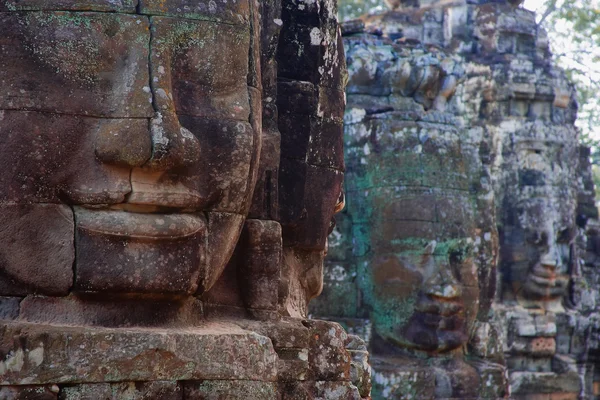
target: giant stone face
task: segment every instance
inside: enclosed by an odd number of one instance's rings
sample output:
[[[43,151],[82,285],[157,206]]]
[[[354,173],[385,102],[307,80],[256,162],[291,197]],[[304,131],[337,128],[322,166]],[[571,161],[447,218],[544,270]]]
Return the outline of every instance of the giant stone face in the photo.
[[[0,1],[0,137],[3,143],[0,149],[0,202],[1,206],[0,289],[3,295],[65,294],[69,291],[181,294],[207,290],[220,274],[232,252],[249,207],[260,146],[260,77],[258,53],[250,50],[258,37],[257,18],[254,1],[216,2],[142,1],[137,10],[133,2],[90,2],[69,0],[43,1],[30,0],[24,2]]]
[[[575,132],[569,129],[541,129],[537,124],[531,124],[515,134],[510,157],[515,165],[512,173],[505,174],[504,179],[513,179],[515,184],[508,184],[502,207],[502,227],[501,265],[504,283],[504,297],[509,300],[514,299],[527,306],[539,306],[545,308],[560,308],[562,300],[568,295],[568,287],[575,260],[574,243],[576,232],[575,217],[576,181],[571,178],[575,173],[572,160],[576,157],[577,148],[569,136]]]

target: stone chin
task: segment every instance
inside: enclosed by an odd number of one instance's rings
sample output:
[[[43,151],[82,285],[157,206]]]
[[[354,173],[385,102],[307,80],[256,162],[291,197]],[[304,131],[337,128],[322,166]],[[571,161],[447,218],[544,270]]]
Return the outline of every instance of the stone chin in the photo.
[[[437,314],[415,312],[409,321],[407,325],[399,330],[402,338],[396,341],[398,345],[405,347],[424,351],[441,353],[450,351],[459,348],[467,342],[467,336],[465,332],[465,318],[461,315],[456,315],[444,316]]]

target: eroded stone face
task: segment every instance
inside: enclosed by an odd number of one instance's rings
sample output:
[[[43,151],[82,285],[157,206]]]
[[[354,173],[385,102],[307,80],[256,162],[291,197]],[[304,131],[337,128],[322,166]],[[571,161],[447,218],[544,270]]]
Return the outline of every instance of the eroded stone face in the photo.
[[[511,189],[506,191],[502,212],[503,216],[501,258],[501,268],[506,291],[511,292],[521,303],[533,302],[543,307],[552,308],[560,304],[567,292],[576,257],[574,247],[577,230],[575,222],[577,189],[573,177],[576,173],[574,160],[577,156],[578,149],[573,141],[568,137],[573,131],[567,127],[552,129],[543,125],[530,124],[515,132],[510,154],[507,150],[505,156],[516,163],[512,173],[506,173],[504,183]],[[515,185],[508,186],[509,181],[516,180]],[[520,134],[528,131],[528,136]]]
[[[474,264],[476,231],[475,202],[468,191],[478,159],[468,150],[469,132],[460,130],[452,116],[445,112],[447,98],[452,95],[460,72],[454,61],[441,53],[431,53],[358,36],[347,40],[348,51],[352,56],[346,131],[348,172],[346,185],[352,222],[353,255],[357,257],[359,282],[372,320],[375,334],[374,347],[381,340],[403,349],[414,349],[432,352],[444,352],[458,348],[466,343],[478,309],[479,291],[478,267]]]
[[[281,156],[279,170],[279,201],[283,240],[283,270],[280,288],[281,304],[280,311],[285,315],[306,317],[308,302],[321,293],[323,282],[323,260],[326,254],[327,238],[335,223],[332,216],[343,207],[342,184],[344,173],[344,159],[342,135],[343,129],[344,92],[346,75],[345,61],[341,35],[337,21],[337,3],[331,0],[283,2],[282,13],[283,27],[281,33],[277,58],[279,69],[277,93],[279,113],[279,129],[281,133]]]
[[[70,243],[75,260],[74,290],[85,292],[151,293],[191,293],[208,289],[217,279],[234,249],[253,190],[260,147],[261,91],[258,52],[250,52],[251,44],[259,40],[255,4],[245,0],[232,3],[186,5],[179,1],[143,2],[137,15],[133,5],[68,1],[1,3],[0,26],[1,47],[0,80],[5,88],[0,95],[0,135],[4,144],[0,150],[0,164],[5,172],[0,180],[0,201],[13,207],[26,204],[49,225],[55,217],[44,204],[65,204],[73,207],[75,234],[56,239]],[[2,279],[10,294],[57,292],[33,281],[24,281],[13,264],[21,261],[8,259]],[[34,250],[36,258],[46,259],[55,239],[49,238]],[[6,226],[15,223],[5,211],[1,222]],[[65,262],[63,275],[73,268]],[[178,265],[175,272],[168,265]]]

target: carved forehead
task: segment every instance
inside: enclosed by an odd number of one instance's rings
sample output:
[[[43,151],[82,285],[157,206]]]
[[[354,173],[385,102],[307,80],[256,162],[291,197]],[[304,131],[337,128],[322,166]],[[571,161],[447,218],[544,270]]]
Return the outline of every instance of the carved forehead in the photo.
[[[138,5],[138,0],[12,0],[0,0],[0,12],[23,11],[84,11],[113,12],[149,15],[162,15],[193,19],[208,20],[233,24],[247,24],[250,18],[250,0],[219,1],[211,0],[140,0]]]

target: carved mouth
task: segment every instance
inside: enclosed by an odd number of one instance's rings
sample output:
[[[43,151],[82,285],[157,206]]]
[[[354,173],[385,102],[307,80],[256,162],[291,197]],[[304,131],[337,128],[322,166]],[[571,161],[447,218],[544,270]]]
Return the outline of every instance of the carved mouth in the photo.
[[[416,308],[415,306],[416,311],[423,313],[436,315],[444,317],[450,317],[459,314],[463,312],[464,308],[462,304],[456,301],[452,300],[447,300],[439,298],[433,297],[427,297],[417,303]]]
[[[142,239],[175,239],[184,238],[206,230],[207,223],[203,214],[139,212],[133,212],[115,209],[90,209],[76,206],[76,217],[78,226],[88,231],[106,235]],[[147,211],[154,208],[148,208]]]
[[[557,273],[557,268],[554,266],[549,266],[538,263],[531,270],[528,276],[526,287],[529,292],[542,296],[559,296],[563,294],[569,282],[569,276],[564,274]]]

